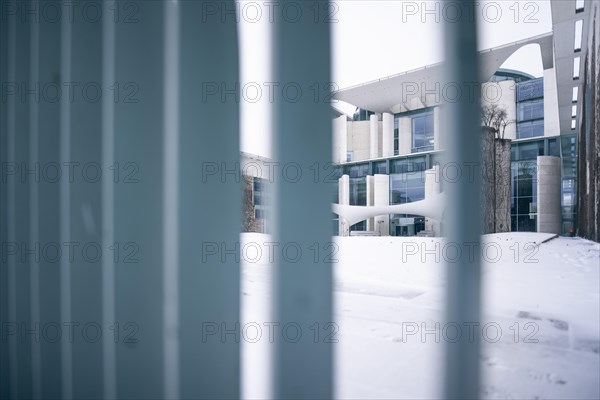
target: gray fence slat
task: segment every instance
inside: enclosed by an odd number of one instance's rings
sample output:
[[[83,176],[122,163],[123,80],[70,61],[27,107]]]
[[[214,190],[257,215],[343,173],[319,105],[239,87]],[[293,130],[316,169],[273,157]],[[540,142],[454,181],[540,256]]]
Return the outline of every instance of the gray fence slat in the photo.
[[[239,260],[237,254],[227,252],[238,247],[241,222],[241,182],[239,176],[239,103],[231,93],[222,99],[223,86],[231,91],[239,80],[237,27],[231,15],[223,20],[220,14],[210,16],[203,12],[203,2],[178,2],[180,9],[180,36],[179,119],[180,123],[179,154],[179,278],[180,364],[181,384],[180,393],[183,398],[238,398],[240,394],[239,385],[239,338],[234,334],[221,336],[224,330],[239,331]],[[212,4],[221,8],[234,9],[234,1],[227,1]],[[209,327],[217,326],[220,333],[203,338]],[[207,87],[219,86],[217,94],[209,95]],[[217,254],[205,252],[207,247],[217,245]],[[207,171],[213,171],[214,166],[217,170],[209,175]]]
[[[52,172],[52,165],[60,164],[60,102],[55,102],[52,97],[41,97],[39,105],[39,122],[40,130],[38,143],[40,168],[48,166],[48,177],[42,175],[39,184],[39,243],[50,249],[60,242],[60,180],[55,181]],[[39,273],[39,322],[41,331],[48,326],[48,335],[42,335],[40,346],[40,393],[42,398],[60,398],[62,393],[61,378],[61,358],[62,346],[61,341],[53,341],[51,326],[57,324],[62,327],[60,308],[61,289],[60,282],[60,262],[50,251],[47,256],[40,256]],[[39,55],[40,62],[39,77],[40,84],[49,87],[56,84],[61,70],[61,26],[59,22],[41,19],[39,28],[40,32]]]
[[[102,205],[101,180],[112,179],[110,168],[102,165],[102,109],[101,96],[112,96],[111,89],[102,85],[102,24],[91,22],[77,13],[71,23],[71,71],[70,79],[76,87],[73,98],[69,101],[70,115],[69,161],[73,166],[73,179],[68,184],[70,209],[69,228],[71,241],[75,243],[74,259],[69,261],[71,308],[71,317],[76,334],[70,346],[72,355],[72,392],[74,399],[103,398],[102,336],[111,336],[110,324],[104,324],[102,318],[102,257],[113,258],[110,249],[101,247],[102,217]],[[89,2],[87,8],[94,4],[100,9],[101,2]],[[103,18],[111,18],[110,13]]]
[[[282,330],[288,329],[289,339],[295,339],[295,329],[299,326],[302,332],[297,343],[277,337],[274,372],[274,398],[332,398],[332,343],[324,343],[324,337],[332,331],[332,304],[332,280],[331,261],[326,258],[333,248],[327,246],[332,243],[331,205],[333,197],[333,184],[326,182],[327,166],[331,159],[331,113],[327,95],[330,90],[330,25],[322,21],[315,22],[310,7],[315,7],[315,2],[291,2],[289,7],[301,9],[301,16],[292,20],[276,17],[274,25],[274,77],[278,86],[274,106],[274,137],[275,161],[280,163],[275,180],[275,199],[274,212],[276,228],[273,240],[279,245],[276,250],[274,307],[277,322]],[[303,95],[297,99],[293,89],[285,93],[285,85],[300,87]],[[316,322],[320,333],[319,340],[315,343],[311,328]],[[327,10],[328,1],[316,5],[322,10]],[[295,253],[299,247],[302,253],[300,257]],[[312,89],[316,83],[317,97]],[[302,176],[297,176],[298,166]]]
[[[468,257],[469,251],[468,246],[477,246],[480,241],[480,218],[473,216],[473,210],[480,210],[480,193],[481,177],[479,172],[471,176],[467,173],[469,166],[480,165],[480,142],[481,130],[479,117],[480,113],[479,91],[475,90],[474,96],[463,95],[458,101],[446,104],[447,110],[443,113],[447,120],[443,123],[448,133],[448,161],[457,163],[463,171],[462,178],[455,182],[444,182],[444,186],[448,193],[450,202],[447,212],[448,241],[460,244],[463,256],[458,263],[450,263],[448,267],[446,319],[450,323],[475,323],[479,321],[480,307],[480,262],[479,253],[474,257]],[[480,73],[477,52],[477,33],[475,20],[466,17],[455,23],[445,23],[445,55],[448,81],[462,86],[466,83],[480,82]],[[445,390],[444,397],[450,399],[472,399],[479,398],[479,341],[477,337],[472,341],[468,341],[468,335],[464,335],[457,343],[446,343],[445,382]],[[462,15],[467,15],[468,2],[462,1],[457,4],[465,8]]]
[[[120,398],[163,398],[163,273],[163,161],[163,65],[164,49],[163,26],[163,3],[153,1],[128,3],[119,1],[114,4],[121,10],[119,23],[115,23],[115,88],[111,91],[119,96],[114,101],[114,168],[118,174],[114,190],[114,246],[119,252],[114,270],[115,294],[115,321],[118,325],[119,336],[116,346],[116,395]],[[129,24],[123,21],[125,6],[134,7],[135,14]]]

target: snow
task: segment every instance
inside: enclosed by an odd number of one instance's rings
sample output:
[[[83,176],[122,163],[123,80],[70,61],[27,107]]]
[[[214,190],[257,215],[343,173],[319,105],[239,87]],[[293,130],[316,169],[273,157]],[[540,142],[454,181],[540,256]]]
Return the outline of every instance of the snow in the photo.
[[[482,339],[481,369],[482,373],[482,398],[534,398],[597,399],[600,395],[600,244],[585,240],[533,233],[507,233],[484,236],[482,247],[485,260],[482,271],[482,319],[475,331]],[[385,398],[443,398],[441,389],[445,340],[455,336],[452,325],[444,321],[446,259],[455,258],[454,246],[440,238],[358,237],[337,237],[333,239],[339,247],[334,264],[334,318],[339,327],[334,351],[335,397],[344,399]],[[271,266],[265,256],[258,262],[242,262],[242,323],[271,321]],[[254,343],[242,342],[242,392],[245,398],[264,398],[270,395],[269,375],[272,347],[267,340]],[[242,243],[263,243],[271,240],[268,235],[242,234]],[[462,333],[467,334],[469,329],[464,326]]]

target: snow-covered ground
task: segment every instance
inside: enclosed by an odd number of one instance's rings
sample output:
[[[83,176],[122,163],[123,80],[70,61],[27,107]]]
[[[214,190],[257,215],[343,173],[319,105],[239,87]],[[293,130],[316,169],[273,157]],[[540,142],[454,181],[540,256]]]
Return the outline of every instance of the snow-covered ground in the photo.
[[[482,397],[518,399],[541,398],[600,399],[600,244],[576,238],[555,238],[545,243],[553,235],[530,233],[508,233],[485,236],[479,253],[484,255],[483,280],[482,319],[479,326],[470,328],[482,339]],[[456,247],[438,238],[358,237],[334,238],[339,248],[334,261],[334,318],[339,327],[335,348],[335,394],[337,398],[442,398],[441,388],[444,344],[456,336],[456,326],[444,321],[446,261],[456,258]],[[242,262],[242,323],[271,321],[271,267],[266,256],[259,262]],[[264,398],[269,396],[270,344],[266,341],[251,343],[242,340],[243,395],[247,398]],[[243,234],[241,243],[264,243],[270,241],[267,235]],[[469,327],[461,327],[462,335],[469,335]]]

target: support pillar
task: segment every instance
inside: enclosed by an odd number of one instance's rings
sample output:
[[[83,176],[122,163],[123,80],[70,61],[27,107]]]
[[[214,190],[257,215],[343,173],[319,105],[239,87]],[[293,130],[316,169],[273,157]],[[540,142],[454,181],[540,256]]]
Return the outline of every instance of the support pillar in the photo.
[[[350,205],[350,200],[349,185],[350,187],[349,179],[349,175],[342,175],[339,179],[338,185],[339,203],[341,205]],[[340,216],[339,219],[339,229],[338,231],[340,236],[349,236],[350,225]]]
[[[425,171],[425,198],[426,200],[433,197],[438,195],[441,191],[440,169],[439,165],[435,165],[430,169]],[[436,236],[441,236],[441,225],[440,221],[430,218],[425,218],[425,229],[432,232]]]
[[[379,157],[378,144],[378,125],[379,127],[378,116],[374,114],[370,116],[370,159],[374,159]],[[392,144],[392,152],[393,150],[393,142]],[[393,135],[393,130],[391,134]]]
[[[560,158],[553,156],[537,156],[537,231],[541,233],[561,233],[561,177]]]
[[[411,117],[400,117],[399,120],[399,154],[402,155],[410,154],[412,150],[412,121]]]
[[[382,118],[382,157],[390,157],[394,155],[394,116],[389,113],[383,113]]]
[[[347,127],[348,123],[345,114],[333,120],[333,163],[345,163],[347,160]]]
[[[373,181],[374,183],[374,205],[377,206],[385,205],[389,205],[389,175],[376,174]],[[389,236],[389,228],[390,216],[388,214],[375,217],[375,230],[378,231],[380,236]]]
[[[366,176],[366,192],[367,192],[366,196],[367,206],[374,206],[374,193],[375,195],[374,186],[374,176]],[[374,217],[367,219],[367,231],[376,231],[375,221]]]

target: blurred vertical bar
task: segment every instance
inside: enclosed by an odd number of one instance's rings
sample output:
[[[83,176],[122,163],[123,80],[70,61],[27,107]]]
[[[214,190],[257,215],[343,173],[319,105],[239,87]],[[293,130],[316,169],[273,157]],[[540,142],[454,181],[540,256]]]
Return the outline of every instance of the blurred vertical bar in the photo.
[[[37,97],[27,101],[29,108],[29,167],[38,172],[33,176],[29,176],[27,182],[29,186],[29,247],[39,254],[39,232],[40,225],[39,216],[39,185],[40,181],[39,172],[39,139],[40,133],[39,108],[44,99]],[[29,88],[35,88],[39,96],[40,86],[40,20],[35,18],[29,22],[30,32],[30,39],[29,48],[30,52],[29,73]],[[39,332],[40,310],[39,296],[40,276],[40,258],[38,254],[30,259],[30,327]],[[31,360],[32,398],[37,399],[41,398],[41,379],[40,368],[41,344],[43,338],[31,340]],[[38,4],[37,0],[31,0],[30,5],[34,7]]]
[[[115,321],[110,321],[116,344],[116,397],[121,398],[164,398],[163,304],[164,300],[163,285],[163,187],[164,183],[163,168],[164,158],[163,153],[164,53],[164,3],[157,1],[117,1],[109,6],[109,16],[115,20],[114,80],[105,95],[111,96],[114,103],[114,164],[107,166],[114,183],[114,241],[107,255],[113,257],[114,266]]]
[[[179,251],[178,247],[179,239],[178,203],[179,195],[179,151],[179,42],[179,5],[177,1],[166,1],[164,5],[165,25],[164,29],[165,45],[164,70],[164,134],[163,138],[164,144],[163,152],[165,160],[164,165],[163,217],[165,222],[163,232],[165,249],[164,254],[163,287],[165,300],[163,305],[164,319],[163,337],[165,354],[164,367],[165,374],[164,379],[165,384],[164,393],[165,398],[179,398],[179,329],[178,291]]]
[[[61,169],[61,177],[59,181],[59,200],[60,204],[59,243],[63,246],[71,242],[71,234],[70,177],[62,176],[62,169],[70,165],[71,118],[70,95],[63,95],[61,90],[60,105],[59,165]],[[58,79],[61,89],[72,83],[71,69],[72,55],[72,21],[68,18],[60,18],[61,31],[60,60],[60,71]],[[61,253],[60,259],[60,329],[73,322],[71,312],[71,272],[70,257]],[[61,378],[62,398],[67,399],[73,398],[72,345],[69,335],[61,335]]]
[[[115,84],[115,35],[116,23],[113,16],[114,0],[103,0],[102,19],[102,88],[106,90]],[[114,258],[106,254],[102,259],[102,321],[104,327],[113,326],[116,321],[115,316],[115,267]],[[101,100],[102,104],[102,167],[104,172],[109,173],[106,169],[114,164],[114,145],[115,125],[114,121],[115,107],[114,96],[104,95]],[[104,251],[114,247],[114,199],[115,183],[111,176],[107,176],[101,181],[102,207],[102,224],[101,244]],[[103,346],[103,392],[104,398],[116,399],[116,347],[114,336],[104,335],[102,340]]]
[[[328,1],[310,2],[291,2],[282,2],[274,17],[274,71],[276,92],[274,112],[274,138],[275,160],[279,163],[275,183],[275,294],[274,303],[276,319],[284,337],[276,336],[274,398],[331,398],[333,394],[332,371],[332,345],[327,338],[332,329],[332,277],[331,262],[328,258],[332,251],[331,205],[333,197],[333,185],[326,182],[328,166],[331,161],[331,111],[328,101],[331,81],[330,74],[330,26],[327,21]]]
[[[60,310],[61,289],[60,282],[60,257],[54,257],[57,253],[50,244],[60,244],[60,178],[56,179],[56,168],[52,167],[60,164],[60,101],[55,101],[53,93],[49,88],[48,95],[40,97],[39,108],[39,124],[38,155],[41,168],[49,171],[40,179],[38,192],[39,200],[39,243],[48,246],[48,253],[40,257],[39,274],[39,319],[40,327],[51,327],[56,324],[63,328]],[[61,23],[59,19],[39,18],[39,77],[40,87],[52,88],[61,85]],[[40,340],[40,393],[42,398],[60,398],[62,393],[61,378],[61,340],[53,341],[52,328]],[[47,1],[44,5],[50,9],[59,9],[61,5],[60,1],[53,2]]]
[[[34,166],[30,161],[30,104],[35,101],[36,91],[34,83],[30,81],[31,43],[31,30],[29,20],[36,19],[34,15],[25,13],[16,18],[15,30],[14,79],[10,79],[21,89],[15,96],[13,129],[11,133],[14,146],[8,150],[13,152],[15,166],[20,172],[15,176],[15,185],[9,188],[9,196],[12,192],[13,210],[9,228],[14,234],[12,242],[21,250],[16,254],[12,272],[14,281],[9,281],[9,290],[13,290],[14,318],[10,319],[18,324],[18,333],[24,335],[13,343],[16,348],[16,391],[11,394],[14,398],[32,398],[32,344],[35,340],[35,335],[26,332],[35,332],[35,328],[31,325],[31,302],[30,277],[32,259],[35,263],[35,244],[31,243],[30,230],[30,180],[35,180]],[[31,2],[27,1],[19,3],[18,7],[30,8]]]
[[[5,327],[10,323],[9,312],[10,307],[9,286],[8,279],[9,275],[8,271],[10,262],[5,250],[10,240],[9,231],[9,222],[11,218],[9,202],[12,208],[11,193],[8,188],[13,186],[8,181],[7,171],[3,167],[0,185],[0,238],[3,256],[0,261],[0,323]],[[11,4],[8,0],[0,0],[1,19],[0,24],[0,81],[9,85],[11,77],[14,72],[14,36],[12,32],[14,25],[14,20],[9,15],[9,8]],[[7,95],[0,103],[0,161],[2,165],[8,167],[8,163],[12,156],[9,153],[9,121],[15,121],[11,111],[9,116],[9,100]],[[11,391],[10,370],[10,348],[8,338],[3,337],[0,343],[0,399],[8,398]],[[11,99],[11,107],[15,107]]]
[[[241,193],[239,135],[239,101],[238,42],[234,1],[206,2],[178,1],[180,27],[179,126],[178,202],[178,217],[180,333],[180,394],[182,398],[239,398],[240,357],[239,352],[240,329],[239,292],[239,236],[241,225]],[[209,329],[217,328],[217,333],[205,336]]]
[[[74,175],[68,177],[69,205],[69,233],[75,255],[69,260],[71,319],[76,334],[73,341],[67,345],[71,347],[72,361],[72,397],[78,399],[95,399],[103,397],[102,335],[111,335],[110,325],[104,326],[102,318],[102,257],[111,257],[109,248],[101,248],[102,217],[101,184],[102,179],[112,179],[110,170],[102,166],[102,96],[111,96],[110,87],[102,86],[102,3],[97,1],[89,1],[80,7],[74,7],[73,15],[65,14],[64,18],[71,26],[70,72],[69,81],[73,87],[73,95],[69,100],[70,129],[68,163],[64,168],[71,167]],[[111,18],[110,13],[103,18]]]
[[[445,21],[445,52],[447,80],[462,88],[467,88],[476,82],[478,88],[472,96],[463,94],[458,101],[447,103],[448,111],[443,113],[447,118],[444,124],[448,132],[448,161],[456,163],[462,170],[462,178],[454,182],[445,182],[445,187],[448,192],[450,203],[447,212],[448,241],[460,244],[462,251],[461,261],[448,264],[447,311],[447,321],[462,326],[466,323],[475,323],[479,322],[480,306],[480,218],[472,210],[480,210],[480,142],[481,130],[479,117],[480,113],[480,73],[477,52],[477,32],[474,14],[467,9],[474,6],[473,2],[461,0],[455,4],[461,8],[462,18],[452,22]],[[458,342],[446,344],[445,382],[444,397],[448,399],[479,399],[479,343],[476,334],[474,340],[469,340],[468,335],[464,335]],[[474,166],[476,172],[471,175]]]

